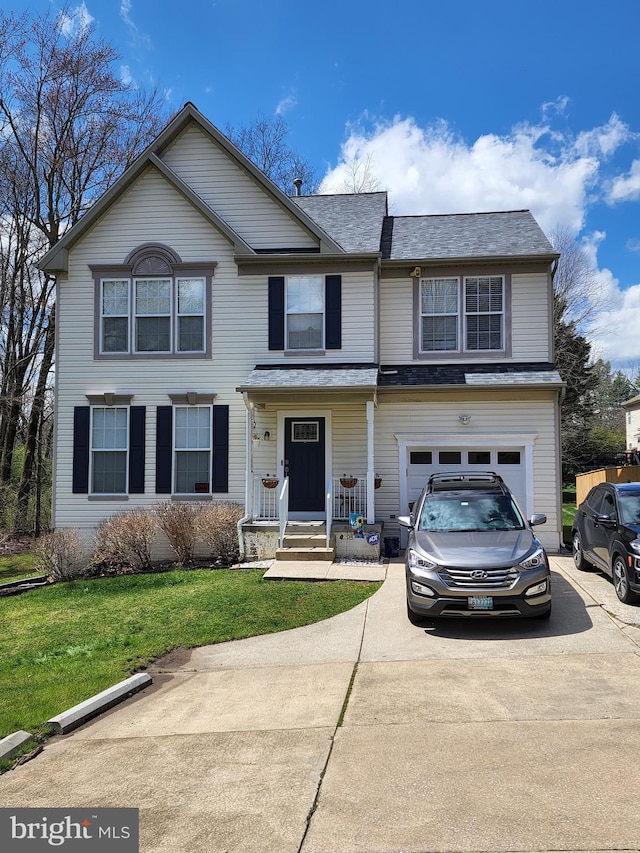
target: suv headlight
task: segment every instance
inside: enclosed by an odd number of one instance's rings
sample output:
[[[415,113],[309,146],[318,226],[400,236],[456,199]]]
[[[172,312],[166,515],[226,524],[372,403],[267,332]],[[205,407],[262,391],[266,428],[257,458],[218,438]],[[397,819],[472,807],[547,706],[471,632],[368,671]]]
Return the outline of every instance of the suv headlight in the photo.
[[[409,549],[408,558],[408,566],[413,575],[428,577],[430,572],[437,567],[437,564],[425,557],[421,554],[413,549]]]
[[[539,547],[528,557],[520,562],[519,566],[525,569],[537,568],[546,565],[546,560],[544,551],[542,547]]]
[[[629,546],[636,554],[640,554],[640,539],[637,539],[630,542]]]

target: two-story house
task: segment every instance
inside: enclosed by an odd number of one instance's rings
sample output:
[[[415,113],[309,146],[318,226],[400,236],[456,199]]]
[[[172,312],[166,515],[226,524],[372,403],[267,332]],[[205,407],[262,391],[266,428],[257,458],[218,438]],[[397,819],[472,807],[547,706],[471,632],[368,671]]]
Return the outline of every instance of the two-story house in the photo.
[[[265,553],[274,550],[281,524],[297,519],[349,524],[355,515],[398,536],[397,515],[406,513],[431,471],[496,470],[506,479],[527,514],[546,512],[549,521],[539,535],[550,549],[560,544],[559,376],[552,362],[552,271],[558,257],[529,211],[434,216],[389,216],[386,193],[287,197],[189,103],[155,141],[45,257],[40,265],[58,279],[55,462],[53,524],[91,533],[103,518],[123,510],[167,500],[235,500],[246,506],[242,537]]]

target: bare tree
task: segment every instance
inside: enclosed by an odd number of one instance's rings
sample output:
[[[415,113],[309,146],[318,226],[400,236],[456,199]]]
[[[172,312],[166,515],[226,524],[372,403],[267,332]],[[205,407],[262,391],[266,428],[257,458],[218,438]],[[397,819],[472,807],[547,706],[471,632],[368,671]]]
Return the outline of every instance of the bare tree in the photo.
[[[47,386],[53,363],[55,331],[54,281],[36,271],[35,262],[76,222],[96,198],[104,192],[159,131],[166,117],[158,92],[145,93],[121,81],[114,68],[118,55],[111,45],[96,36],[92,26],[74,15],[68,6],[58,13],[51,9],[37,16],[0,12],[0,190],[8,189],[0,215],[2,335],[1,388],[7,395],[0,410],[0,432],[3,478],[11,466],[18,409],[24,424],[25,453],[18,495],[18,516],[25,519],[38,461],[38,439],[44,414]]]
[[[250,124],[236,129],[227,125],[225,132],[229,139],[283,191],[288,195],[292,195],[295,179],[302,180],[305,194],[313,194],[317,189],[315,173],[309,162],[290,148],[287,141],[291,129],[280,114],[270,117],[260,117]]]
[[[364,158],[358,155],[345,162],[344,167],[346,174],[341,187],[341,192],[348,193],[367,193],[379,191],[382,187],[376,174],[372,154],[367,154]]]

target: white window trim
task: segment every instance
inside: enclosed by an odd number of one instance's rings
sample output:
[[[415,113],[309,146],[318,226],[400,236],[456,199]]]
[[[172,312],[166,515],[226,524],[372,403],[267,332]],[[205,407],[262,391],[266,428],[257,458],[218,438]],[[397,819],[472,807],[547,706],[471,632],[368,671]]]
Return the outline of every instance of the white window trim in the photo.
[[[177,299],[175,294],[176,278],[168,276],[139,276],[131,279],[130,292],[130,311],[133,327],[133,333],[131,343],[131,351],[136,354],[156,354],[169,355],[175,352],[175,343],[173,330],[175,317],[177,312]],[[169,282],[169,299],[170,303],[168,313],[160,314],[138,314],[136,309],[137,295],[137,290],[139,282]],[[137,349],[138,331],[138,319],[143,318],[169,318],[169,348],[165,350],[141,350]]]
[[[325,348],[326,316],[326,302],[325,277],[319,274],[312,274],[310,275],[295,275],[287,276],[285,280],[284,310],[285,322],[285,351],[292,353],[297,353],[322,352]],[[305,313],[307,312],[289,312],[287,305],[288,301],[288,293],[289,283],[294,280],[305,279],[312,279],[317,279],[320,283],[320,289],[322,301],[322,309],[320,313],[321,317],[321,341],[319,347],[293,347],[289,346],[289,318],[290,314]]]
[[[128,496],[129,492],[129,463],[130,441],[130,405],[117,405],[113,406],[103,405],[90,405],[90,412],[89,435],[89,495],[104,498],[108,498],[113,496],[120,497]],[[103,410],[116,409],[122,409],[126,411],[126,448],[94,448],[93,441],[94,413],[97,409]],[[94,452],[111,452],[125,452],[125,490],[122,492],[100,492],[94,491]]]
[[[510,332],[511,313],[510,300],[511,279],[507,272],[460,273],[449,275],[442,273],[423,276],[416,280],[414,292],[414,359],[441,360],[467,358],[479,359],[498,356],[509,357],[511,351]],[[495,314],[499,312],[472,312],[468,315],[466,311],[466,281],[481,278],[500,278],[502,282],[501,341],[501,347],[497,349],[466,349],[467,329],[467,316],[483,316],[489,314]],[[456,329],[457,341],[457,348],[437,350],[423,349],[423,317],[453,316],[449,314],[431,314],[422,312],[422,283],[440,280],[455,280],[458,284],[458,305]]]
[[[205,351],[206,345],[205,339],[206,331],[206,278],[203,276],[175,276],[173,291],[175,299],[175,309],[172,313],[173,320],[175,328],[174,334],[175,346],[175,352],[181,354],[188,353],[201,354]],[[202,296],[203,308],[201,313],[181,313],[179,309],[179,287],[181,282],[186,282],[188,281],[200,281],[202,284]],[[182,318],[192,318],[194,317],[201,318],[202,324],[203,345],[202,349],[196,350],[180,349],[180,343],[179,320]]]
[[[213,494],[212,490],[213,458],[213,405],[209,404],[195,404],[194,406],[173,403],[172,431],[172,495],[179,497],[199,498],[203,499]],[[176,412],[179,409],[190,409],[209,409],[209,444],[208,448],[176,448],[176,442],[177,421]],[[205,492],[181,492],[176,489],[177,472],[177,453],[188,453],[189,452],[209,452],[208,479],[209,489]]]
[[[460,291],[460,298],[462,301],[460,314],[464,316],[463,329],[463,338],[461,342],[465,346],[461,351],[469,353],[485,353],[504,352],[505,348],[505,330],[506,296],[505,276],[502,274],[490,275],[481,274],[473,275],[463,276]],[[486,311],[468,312],[466,307],[467,283],[471,280],[487,278],[501,278],[501,301],[502,307],[500,312],[492,311]],[[494,316],[499,313],[501,319],[500,326],[500,331],[501,345],[497,348],[467,348],[468,317]]]

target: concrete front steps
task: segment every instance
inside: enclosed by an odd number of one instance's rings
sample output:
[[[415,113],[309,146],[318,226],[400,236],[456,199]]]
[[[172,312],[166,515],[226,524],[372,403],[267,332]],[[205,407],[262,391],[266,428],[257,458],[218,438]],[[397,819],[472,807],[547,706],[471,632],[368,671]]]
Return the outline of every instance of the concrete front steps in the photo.
[[[276,562],[283,561],[292,561],[303,562],[308,561],[332,563],[335,558],[335,537],[331,536],[328,548],[326,540],[326,524],[318,522],[313,523],[291,522],[287,525],[284,537],[283,547],[276,550]]]

